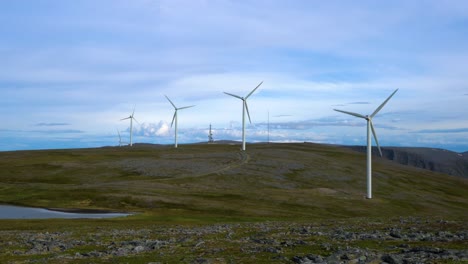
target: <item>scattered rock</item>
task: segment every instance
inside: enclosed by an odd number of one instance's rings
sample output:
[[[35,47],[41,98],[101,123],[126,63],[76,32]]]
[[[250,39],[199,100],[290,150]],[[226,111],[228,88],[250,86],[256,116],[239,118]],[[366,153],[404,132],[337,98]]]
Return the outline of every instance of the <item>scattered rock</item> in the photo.
[[[389,264],[398,264],[402,263],[402,261],[399,257],[392,254],[385,254],[387,255],[383,255],[381,259],[385,262]]]
[[[145,247],[144,247],[140,245],[138,247],[137,245],[134,249],[135,253],[137,253],[137,254],[142,252],[145,251]]]
[[[468,238],[468,233],[463,222],[458,229],[445,229],[453,224],[447,221],[433,221],[417,218],[400,218],[393,227],[363,228],[359,225],[348,224],[344,221],[325,225],[303,225],[296,223],[249,223],[216,225],[195,227],[173,226],[169,228],[141,229],[98,229],[92,234],[73,234],[69,232],[39,233],[20,231],[0,231],[0,248],[8,254],[16,256],[29,256],[34,255],[34,259],[42,259],[39,263],[47,263],[48,258],[71,263],[75,259],[85,262],[94,258],[110,259],[114,257],[130,256],[154,251],[158,256],[174,256],[180,248],[191,248],[192,252],[200,255],[182,257],[179,261],[187,263],[226,263],[227,259],[216,259],[227,249],[221,246],[229,243],[230,250],[237,248],[241,254],[250,256],[271,254],[268,259],[283,262],[306,263],[341,263],[345,264],[378,263],[406,263],[459,262],[468,261],[468,250],[454,249],[442,245],[464,244]],[[384,245],[380,250],[355,247],[362,242],[370,242]],[[306,248],[300,245],[310,245],[320,252],[300,252]],[[292,251],[298,255],[286,259],[285,255],[291,256]],[[92,248],[92,251],[80,250],[82,248]],[[366,225],[379,225],[379,223],[366,223]],[[329,226],[339,226],[336,230]],[[433,247],[436,243],[440,247]],[[296,252],[296,247],[301,251]]]

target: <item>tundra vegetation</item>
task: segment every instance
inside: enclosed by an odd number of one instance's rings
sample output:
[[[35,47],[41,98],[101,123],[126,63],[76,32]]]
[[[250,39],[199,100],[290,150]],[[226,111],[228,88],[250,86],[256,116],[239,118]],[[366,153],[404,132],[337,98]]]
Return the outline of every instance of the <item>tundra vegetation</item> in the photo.
[[[0,259],[5,263],[283,263],[398,263],[409,262],[460,263],[468,260],[468,206],[468,179],[402,165],[376,156],[373,161],[373,199],[365,199],[366,181],[366,155],[343,147],[306,143],[289,144],[250,144],[246,152],[239,151],[239,145],[219,144],[204,144],[182,145],[176,149],[171,146],[137,144],[132,147],[108,147],[93,149],[50,150],[0,152],[0,202],[6,204],[65,209],[94,209],[136,213],[129,217],[110,219],[0,220]]]

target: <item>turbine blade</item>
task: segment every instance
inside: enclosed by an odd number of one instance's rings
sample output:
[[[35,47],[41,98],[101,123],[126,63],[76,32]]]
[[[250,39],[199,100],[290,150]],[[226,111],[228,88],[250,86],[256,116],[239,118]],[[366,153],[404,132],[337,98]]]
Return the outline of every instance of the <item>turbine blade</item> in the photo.
[[[193,107],[196,105],[190,105],[192,106],[187,106],[178,108],[177,110],[179,110]]]
[[[256,91],[254,90],[257,90],[263,82],[262,80],[260,83],[261,84],[258,84],[256,88],[251,91],[245,98],[246,99],[250,96]]]
[[[355,116],[357,117],[366,119],[366,116],[356,113],[346,111],[335,109],[333,110],[344,113],[350,115]]]
[[[170,103],[171,103],[175,110],[176,109],[177,109],[174,103],[165,95],[165,96]]]
[[[370,115],[371,118],[375,116],[384,106],[391,98],[398,90],[397,88],[381,105]]]
[[[135,107],[134,105],[133,111],[131,116],[133,117],[135,111]]]
[[[224,92],[225,94],[235,97],[239,99],[244,100],[242,97],[235,95],[230,93]]]
[[[373,125],[372,120],[369,120],[372,132],[377,146],[381,157],[383,156],[382,153],[378,140],[375,130]]]
[[[247,103],[244,99],[244,104],[246,109],[249,120],[250,124],[251,122],[251,120],[248,107]]]
[[[141,124],[135,119],[132,115],[132,118],[136,123]]]
[[[131,117],[127,117],[127,118],[120,119],[120,121],[128,119],[132,118]]]
[[[174,113],[174,114],[171,124],[171,129],[172,127],[174,122],[177,114],[177,109]]]

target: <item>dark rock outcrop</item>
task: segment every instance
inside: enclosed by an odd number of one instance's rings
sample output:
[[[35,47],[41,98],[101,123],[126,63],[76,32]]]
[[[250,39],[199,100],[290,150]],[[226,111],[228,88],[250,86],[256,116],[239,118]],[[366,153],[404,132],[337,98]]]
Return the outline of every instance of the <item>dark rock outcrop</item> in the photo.
[[[460,177],[468,178],[468,152],[458,153],[442,149],[428,148],[391,147],[382,147],[381,149],[384,158],[397,162],[404,165],[412,166],[437,172]],[[366,152],[366,146],[350,146],[351,149],[361,152]],[[372,150],[373,156],[378,156],[378,149],[374,146]]]

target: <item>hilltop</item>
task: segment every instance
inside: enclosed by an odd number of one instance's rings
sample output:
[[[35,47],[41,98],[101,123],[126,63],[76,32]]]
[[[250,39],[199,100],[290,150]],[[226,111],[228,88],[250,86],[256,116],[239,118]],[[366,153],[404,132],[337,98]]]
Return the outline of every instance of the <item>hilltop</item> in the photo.
[[[91,208],[149,212],[163,214],[178,209],[179,214],[244,218],[313,218],[429,214],[446,215],[462,215],[468,207],[468,201],[465,194],[468,184],[466,180],[398,164],[381,158],[373,158],[374,200],[364,200],[365,184],[365,155],[343,147],[306,143],[288,144],[251,144],[246,152],[239,151],[239,145],[211,144],[182,145],[177,149],[168,146],[144,144],[127,147],[111,147],[92,149],[21,151],[0,153],[0,164],[2,189],[0,202],[44,207]]]

